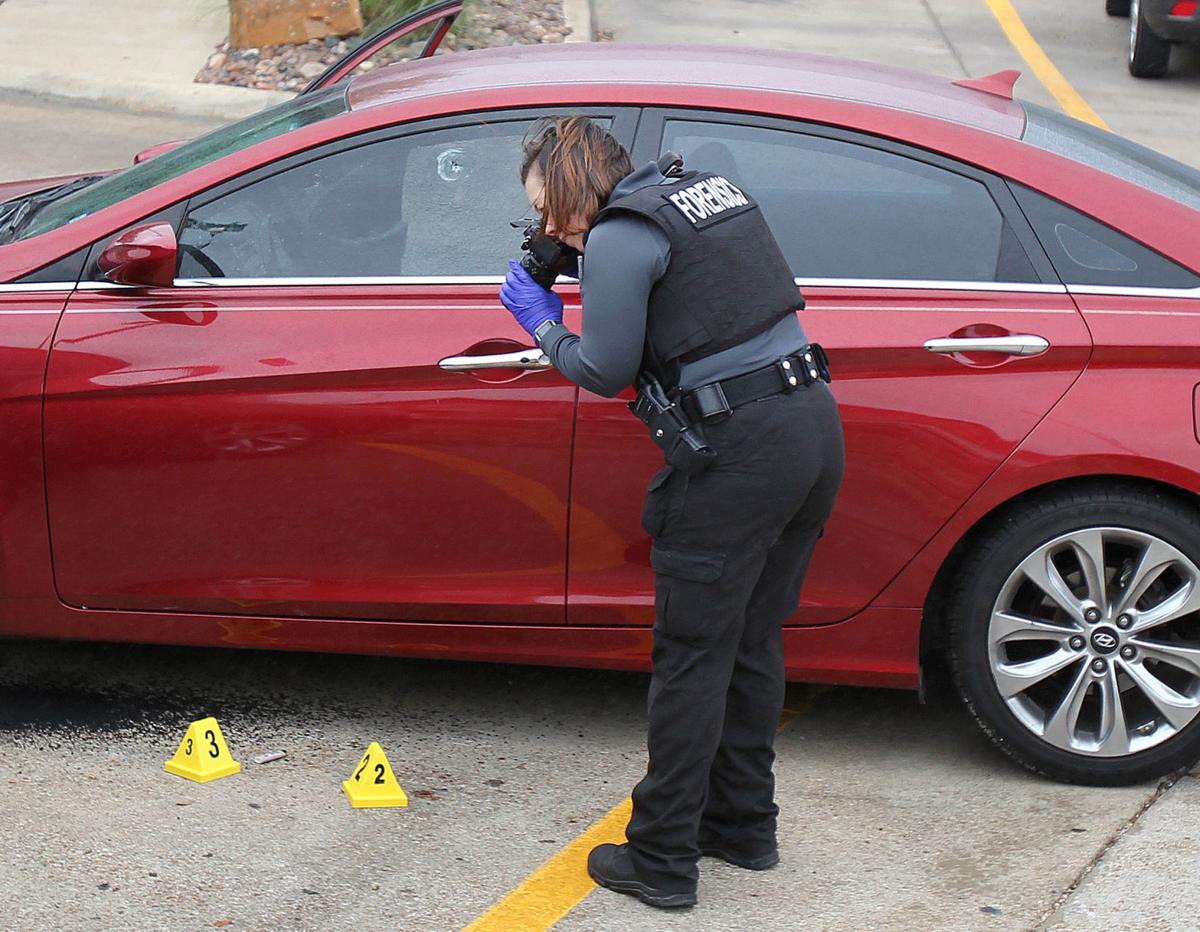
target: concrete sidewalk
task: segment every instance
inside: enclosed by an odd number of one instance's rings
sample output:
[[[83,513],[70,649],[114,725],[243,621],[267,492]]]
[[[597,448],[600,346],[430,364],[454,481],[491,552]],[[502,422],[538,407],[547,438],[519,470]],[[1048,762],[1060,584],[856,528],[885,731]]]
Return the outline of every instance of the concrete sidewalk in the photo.
[[[228,14],[225,0],[104,0],[102,5],[93,0],[8,0],[0,5],[0,89],[53,95],[115,107],[134,112],[163,112],[185,117],[236,119],[291,98],[291,94],[195,83],[193,78],[228,32]]]
[[[1200,858],[1200,781],[1194,771],[1181,779],[1142,810],[1104,851],[1089,864],[1070,891],[1060,899],[1055,911],[1040,928],[1050,932],[1108,932],[1115,929],[1168,930],[1175,932],[1200,929],[1200,889],[1195,882],[1195,865]]]

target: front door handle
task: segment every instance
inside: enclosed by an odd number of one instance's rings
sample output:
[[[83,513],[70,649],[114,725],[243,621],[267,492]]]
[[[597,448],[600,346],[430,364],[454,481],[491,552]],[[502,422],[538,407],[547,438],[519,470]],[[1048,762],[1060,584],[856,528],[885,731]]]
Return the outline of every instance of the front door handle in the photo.
[[[947,354],[974,352],[991,352],[1014,356],[1034,356],[1045,352],[1050,346],[1049,341],[1040,336],[1024,334],[1015,334],[1006,336],[987,337],[939,338],[927,340],[923,346],[932,353]]]
[[[441,369],[448,371],[468,371],[498,368],[510,368],[540,371],[553,368],[549,357],[536,348],[530,348],[508,353],[468,356],[452,356],[441,359],[438,364]]]

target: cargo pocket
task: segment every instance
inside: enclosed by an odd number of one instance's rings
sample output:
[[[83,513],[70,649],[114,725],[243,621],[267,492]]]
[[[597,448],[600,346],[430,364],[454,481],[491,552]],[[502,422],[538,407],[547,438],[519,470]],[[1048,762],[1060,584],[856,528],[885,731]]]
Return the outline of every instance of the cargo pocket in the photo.
[[[641,524],[646,533],[655,539],[663,533],[670,516],[676,509],[688,478],[673,467],[668,465],[654,475],[648,486],[641,517]]]
[[[724,617],[727,598],[718,584],[724,570],[725,558],[723,554],[703,551],[687,551],[654,546],[651,551],[651,562],[656,571],[656,628],[671,638],[687,641],[699,641],[715,633]]]

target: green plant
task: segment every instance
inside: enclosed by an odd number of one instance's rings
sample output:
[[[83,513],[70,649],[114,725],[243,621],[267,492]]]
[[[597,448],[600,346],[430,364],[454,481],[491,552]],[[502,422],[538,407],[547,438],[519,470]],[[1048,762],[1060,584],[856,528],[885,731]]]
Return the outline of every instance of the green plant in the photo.
[[[364,22],[364,33],[369,34],[376,29],[411,13],[427,4],[430,0],[360,0],[360,4]]]

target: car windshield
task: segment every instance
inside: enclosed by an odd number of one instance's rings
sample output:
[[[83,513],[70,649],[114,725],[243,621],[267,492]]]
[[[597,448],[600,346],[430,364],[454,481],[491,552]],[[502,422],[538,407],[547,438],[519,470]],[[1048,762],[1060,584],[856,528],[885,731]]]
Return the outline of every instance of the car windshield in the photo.
[[[346,85],[341,85],[297,98],[218,129],[45,205],[32,216],[27,226],[17,231],[16,240],[39,235],[80,219],[205,164],[270,138],[347,112]]]
[[[1131,182],[1184,204],[1200,211],[1200,171],[1114,134],[1058,113],[1038,105],[1022,101],[1027,117],[1023,140],[1031,144]]]

